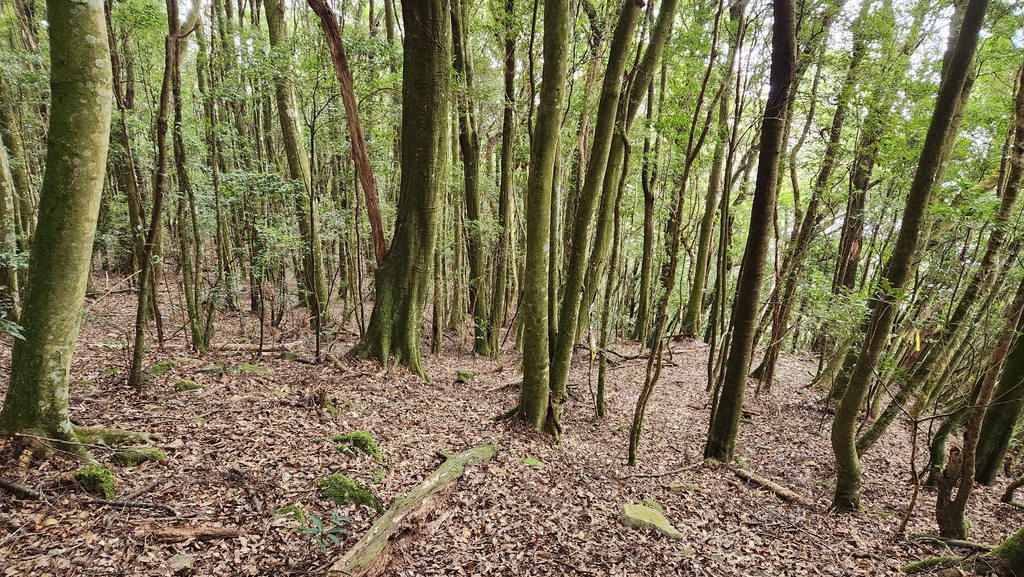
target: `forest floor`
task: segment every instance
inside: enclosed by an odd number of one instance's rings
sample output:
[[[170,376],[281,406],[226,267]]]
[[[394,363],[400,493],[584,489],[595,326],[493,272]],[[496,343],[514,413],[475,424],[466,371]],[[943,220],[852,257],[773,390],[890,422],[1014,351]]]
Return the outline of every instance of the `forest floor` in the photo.
[[[168,347],[149,350],[147,366],[164,363],[165,373],[152,375],[142,395],[124,385],[128,355],[125,343],[134,315],[134,294],[99,278],[97,295],[89,296],[81,338],[72,365],[71,413],[73,422],[161,434],[166,463],[148,462],[133,469],[110,463],[110,453],[96,449],[95,456],[111,466],[119,496],[159,507],[122,507],[87,502],[83,490],[55,479],[78,464],[58,454],[24,469],[12,442],[0,440],[0,476],[54,497],[49,503],[0,492],[0,576],[128,575],[321,575],[372,524],[377,514],[366,507],[339,507],[320,496],[314,480],[340,472],[364,483],[386,505],[403,496],[442,462],[441,454],[454,454],[484,442],[498,445],[492,461],[471,467],[430,520],[405,534],[395,547],[387,575],[896,575],[900,566],[945,550],[895,535],[911,496],[910,433],[897,425],[864,459],[864,513],[838,514],[827,510],[835,479],[829,442],[830,415],[816,401],[823,393],[805,388],[814,365],[807,359],[784,357],[771,393],[747,400],[753,421],[740,427],[737,455],[753,472],[776,481],[812,500],[813,507],[784,503],[775,495],[743,481],[729,467],[701,465],[710,401],[705,391],[707,346],[695,341],[675,341],[649,407],[638,466],[627,467],[626,454],[635,400],[643,381],[645,358],[616,358],[609,370],[608,415],[595,419],[590,384],[597,376],[589,370],[589,354],[578,350],[569,383],[572,390],[561,446],[517,423],[496,423],[494,418],[516,404],[520,375],[518,354],[506,350],[501,360],[472,358],[468,336],[449,338],[444,356],[424,354],[430,384],[402,370],[346,359],[341,356],[354,341],[355,334],[336,335],[323,342],[340,360],[313,366],[309,331],[282,334],[274,330],[267,340],[292,343],[299,356],[219,350],[200,357],[185,350],[179,310],[165,311]],[[973,540],[996,544],[1024,523],[1024,510],[997,501],[1005,479],[996,488],[976,488],[968,510]],[[290,514],[267,514],[282,507],[297,505],[306,513],[329,519],[333,508],[350,520],[351,534],[325,554]],[[620,506],[653,499],[682,535],[681,539],[625,527],[620,522]],[[383,453],[384,465],[362,454],[350,458],[336,450],[329,437],[358,430],[371,431]],[[258,326],[251,317],[221,316],[216,343],[258,340]],[[160,530],[170,527],[216,527],[241,533],[241,536],[168,541]],[[923,489],[907,533],[934,533],[934,493]],[[0,399],[9,380],[10,338],[0,344]],[[206,388],[180,392],[175,383],[189,378]],[[617,352],[634,357],[640,352],[636,343],[621,343]],[[473,381],[455,383],[457,370],[472,370]],[[301,325],[301,311],[290,311],[285,324]],[[332,413],[317,403],[329,396],[335,410]],[[191,560],[193,568],[175,568],[174,562]]]

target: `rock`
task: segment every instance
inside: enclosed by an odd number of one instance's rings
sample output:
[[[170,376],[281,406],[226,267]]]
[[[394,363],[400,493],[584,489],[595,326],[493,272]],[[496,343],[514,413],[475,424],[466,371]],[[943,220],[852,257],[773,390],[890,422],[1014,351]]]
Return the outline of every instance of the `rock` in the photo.
[[[470,382],[474,379],[474,375],[472,371],[468,370],[458,370],[457,375],[455,382],[461,384],[466,384]]]
[[[193,568],[196,559],[192,556],[180,554],[176,554],[169,559],[168,566],[174,573]]]
[[[682,534],[671,525],[665,518],[662,513],[652,508],[643,505],[633,504],[623,504],[621,511],[621,523],[626,526],[654,530],[675,539],[682,539]]]

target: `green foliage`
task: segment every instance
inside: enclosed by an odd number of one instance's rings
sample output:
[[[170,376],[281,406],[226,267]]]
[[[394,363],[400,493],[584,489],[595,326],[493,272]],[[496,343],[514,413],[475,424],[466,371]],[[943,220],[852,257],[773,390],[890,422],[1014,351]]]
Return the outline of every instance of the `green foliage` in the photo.
[[[116,494],[113,475],[109,469],[103,465],[96,464],[85,466],[73,472],[71,476],[82,488],[89,492],[101,494],[107,499],[113,499]]]
[[[311,537],[324,553],[328,553],[328,547],[337,546],[341,544],[341,537],[349,535],[353,532],[348,527],[351,523],[350,519],[341,515],[337,510],[331,510],[330,524],[326,524],[319,516],[312,514],[308,515],[309,526],[308,526],[300,532]]]
[[[340,473],[336,473],[325,478],[317,479],[316,483],[324,496],[339,505],[347,505],[351,504],[367,506],[381,513],[384,509],[380,501],[366,488],[356,481]]]
[[[336,449],[345,454],[351,456],[355,455],[351,448],[357,449],[379,462],[383,463],[383,457],[381,451],[372,434],[367,431],[361,430],[335,436],[330,439],[336,443]]]

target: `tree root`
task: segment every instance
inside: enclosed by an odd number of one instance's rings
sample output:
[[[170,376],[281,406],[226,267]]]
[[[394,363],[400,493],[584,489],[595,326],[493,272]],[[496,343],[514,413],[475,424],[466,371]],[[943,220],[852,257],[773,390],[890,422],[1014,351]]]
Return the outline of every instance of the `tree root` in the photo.
[[[918,542],[929,543],[937,543],[949,547],[955,547],[969,549],[981,552],[988,552],[993,550],[995,546],[989,544],[964,540],[947,538],[939,536],[924,534],[913,534],[910,539]]]
[[[957,556],[938,557],[928,558],[905,565],[901,568],[901,572],[908,574],[920,573],[943,565],[952,564],[959,564],[964,558]]]
[[[133,431],[111,428],[75,426],[73,428],[75,434],[80,442],[91,445],[104,445],[111,447],[119,444],[132,443],[152,442],[159,440],[159,435],[137,431]]]

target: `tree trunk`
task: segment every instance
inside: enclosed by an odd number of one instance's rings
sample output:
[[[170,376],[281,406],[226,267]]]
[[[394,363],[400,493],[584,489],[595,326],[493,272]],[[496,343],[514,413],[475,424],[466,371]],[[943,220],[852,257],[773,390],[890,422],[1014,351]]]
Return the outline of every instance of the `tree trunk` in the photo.
[[[469,36],[468,21],[466,17],[466,0],[452,0],[451,12],[454,62],[455,70],[462,82],[457,91],[458,96],[459,144],[463,165],[467,236],[467,254],[469,265],[469,307],[473,314],[474,336],[473,353],[483,356],[490,356],[488,308],[486,300],[484,242],[481,216],[480,169],[480,147],[473,94],[475,90],[471,53],[468,46]]]
[[[550,226],[552,184],[565,92],[565,77],[567,68],[569,0],[544,0],[543,63],[541,89],[530,153],[530,168],[525,200],[526,220],[526,241],[525,270],[521,311],[523,329],[527,336],[523,343],[523,381],[517,415],[538,431],[544,428],[547,420],[550,396],[550,362],[548,314],[549,285],[550,240],[553,233]]]
[[[0,132],[2,139],[2,144],[7,150],[9,168],[16,196],[14,202],[18,203],[19,228],[23,237],[20,241],[22,250],[28,250],[36,225],[36,208],[32,185],[27,163],[27,159],[21,134],[14,116],[13,106],[16,100],[2,95],[6,88],[0,82]]]
[[[856,448],[856,430],[857,418],[871,384],[877,364],[890,333],[896,311],[896,297],[905,285],[911,269],[925,214],[931,200],[931,191],[938,171],[941,151],[948,136],[953,115],[965,81],[971,67],[980,29],[988,6],[988,0],[970,0],[948,72],[940,88],[935,107],[901,221],[901,227],[891,256],[883,272],[881,281],[871,301],[871,317],[864,332],[864,342],[835,416],[832,428],[831,439],[837,467],[837,483],[832,506],[843,511],[860,509],[861,468]]]
[[[748,235],[733,312],[733,334],[726,363],[726,371],[717,403],[713,404],[710,428],[704,456],[726,462],[732,460],[739,424],[752,351],[755,325],[759,308],[761,287],[771,234],[771,216],[775,210],[777,178],[781,156],[785,146],[783,139],[787,123],[787,112],[796,70],[795,8],[792,0],[773,0],[774,17],[769,95],[762,122],[759,159]]]
[[[21,307],[18,282],[18,272],[16,262],[17,251],[15,201],[15,187],[9,167],[8,158],[5,147],[0,144],[0,319],[15,323],[19,320]]]
[[[111,114],[111,77],[103,7],[97,3],[79,4],[55,0],[47,3],[47,19],[50,29],[51,99],[45,171],[40,198],[39,220],[28,267],[33,283],[28,287],[22,319],[24,339],[14,340],[10,383],[0,415],[0,433],[9,434],[30,429],[48,437],[72,441],[77,439],[68,415],[68,379],[72,356],[79,332],[108,151]]]
[[[622,78],[630,51],[628,47],[633,41],[634,31],[641,9],[636,0],[624,0],[609,50],[609,57],[599,105],[594,138],[583,187],[574,219],[572,248],[565,274],[564,295],[559,309],[557,334],[551,360],[551,409],[549,429],[559,436],[562,411],[567,397],[566,387],[573,349],[576,341],[576,330],[594,214],[600,194],[614,131]]]
[[[432,280],[431,270],[436,241],[442,189],[448,164],[450,64],[450,0],[427,0],[416,2],[405,0],[402,12],[406,35],[404,52],[401,163],[401,180],[395,230],[391,247],[377,274],[374,306],[367,332],[349,354],[379,359],[385,365],[392,354],[396,361],[426,379],[421,363],[420,344],[424,309]]]
[[[486,326],[491,354],[497,357],[500,353],[499,334],[504,322],[509,269],[511,264],[512,244],[512,164],[515,130],[514,116],[515,88],[515,49],[516,43],[514,21],[514,0],[505,0],[502,27],[504,38],[504,91],[500,162],[498,214],[499,237],[495,251],[494,278],[491,300],[490,322]]]
[[[315,327],[322,327],[327,318],[328,288],[319,233],[316,196],[313,190],[309,162],[299,123],[299,114],[290,73],[292,65],[290,57],[284,57],[283,62],[277,62],[279,74],[275,75],[275,94],[290,179],[298,181],[301,186],[295,200],[300,234],[304,242],[302,275],[304,282],[301,288],[306,294],[305,303],[310,312]],[[281,48],[288,45],[288,34],[285,19],[285,6],[283,0],[263,0],[270,44],[272,48]]]

